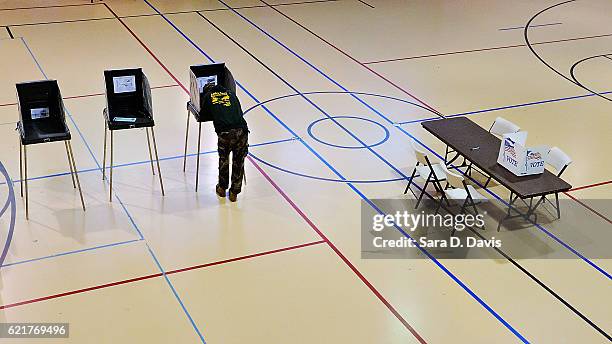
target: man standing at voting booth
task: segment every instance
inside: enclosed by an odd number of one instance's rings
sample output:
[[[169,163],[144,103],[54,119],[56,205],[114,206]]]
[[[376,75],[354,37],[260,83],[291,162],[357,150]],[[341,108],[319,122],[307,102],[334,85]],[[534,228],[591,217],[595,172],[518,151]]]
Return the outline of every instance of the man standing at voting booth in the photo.
[[[218,137],[219,171],[218,183],[216,187],[216,194],[221,197],[226,197],[226,191],[229,187],[229,197],[230,201],[235,202],[241,190],[244,177],[244,160],[248,152],[248,127],[243,115],[240,103],[235,93],[221,85],[216,85],[209,83],[203,88],[204,99],[202,103],[202,111],[212,117],[213,124]],[[230,153],[232,153],[232,161],[231,188],[229,171],[230,159]]]

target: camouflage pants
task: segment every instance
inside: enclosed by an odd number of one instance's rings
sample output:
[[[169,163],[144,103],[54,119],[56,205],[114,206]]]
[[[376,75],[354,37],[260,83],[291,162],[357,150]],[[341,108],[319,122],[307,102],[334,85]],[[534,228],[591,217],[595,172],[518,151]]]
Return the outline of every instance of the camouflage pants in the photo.
[[[232,163],[231,186],[230,192],[237,194],[241,192],[242,184],[244,176],[244,160],[248,152],[248,131],[245,129],[232,129],[229,131],[218,134],[219,171],[219,180],[218,184],[222,189],[227,189],[229,185],[229,167],[230,163],[229,158],[231,152],[232,154]]]

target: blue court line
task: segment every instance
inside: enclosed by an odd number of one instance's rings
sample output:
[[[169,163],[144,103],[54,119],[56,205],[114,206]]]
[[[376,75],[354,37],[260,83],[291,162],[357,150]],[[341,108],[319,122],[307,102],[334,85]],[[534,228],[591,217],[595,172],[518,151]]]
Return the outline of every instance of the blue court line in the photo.
[[[125,205],[118,196],[116,191],[114,195],[117,200],[128,217],[133,226],[142,240],[144,240],[151,255],[161,272],[165,275],[165,271],[159,262],[153,251],[152,251],[130,213]],[[166,277],[166,281],[186,315],[203,343],[206,343],[203,336],[198,328],[195,324],[191,316],[187,310],[175,289],[170,280]],[[101,172],[103,171],[90,146],[68,109],[66,108],[65,110],[69,118],[79,134],[91,156]],[[25,39],[21,38],[22,42],[26,47],[39,69],[47,80],[47,76],[35,56],[26,42]]]
[[[52,258],[60,257],[84,252],[92,251],[105,248],[123,245],[131,243],[138,242],[144,240],[139,238],[140,239],[135,239],[124,241],[108,244],[101,245],[88,248],[64,252],[41,257],[24,260],[14,262],[5,264],[0,267],[7,267],[27,263],[44,260]]]
[[[222,3],[234,13],[249,23],[256,28],[263,34],[284,48],[293,55],[316,71],[322,76],[344,91],[349,92],[349,90],[347,89],[297,53],[253,22],[228,5],[222,0],[217,0]],[[594,263],[589,259],[577,251],[539,224],[536,223],[535,226],[564,247],[601,273],[609,279],[612,279],[612,275]],[[386,116],[363,100],[355,94],[350,94],[352,97],[392,125],[395,123]],[[411,138],[439,158],[443,160],[443,157],[414,136],[405,130],[400,126],[394,126],[400,131]],[[488,189],[483,189],[506,206],[509,204],[499,196]],[[468,176],[472,180],[481,186],[477,181]]]
[[[544,104],[549,103],[572,100],[597,96],[597,95],[590,93],[581,95],[558,98],[544,100],[524,103],[504,106],[479,110],[471,111],[449,115],[445,116],[448,118],[478,114],[482,113],[491,112],[510,109]],[[439,117],[431,117],[429,118],[419,119],[415,120],[400,122],[397,124],[404,125],[404,124],[419,123],[425,121],[439,119]],[[604,95],[612,93],[612,91],[601,92],[600,94]]]
[[[296,137],[291,138],[271,141],[255,144],[249,145],[249,148],[257,147],[274,144],[298,140],[300,139]],[[70,175],[70,172],[63,172],[30,178],[27,180],[30,181]],[[151,163],[151,160],[142,160],[144,161],[139,161],[113,165],[113,169],[121,167],[126,167],[131,166]],[[160,158],[159,161],[163,161],[170,160],[179,159],[183,158],[183,154],[178,156],[173,156]],[[90,168],[76,171],[79,173],[84,173],[96,171],[100,171],[100,168]],[[200,152],[200,155],[205,155],[215,153],[217,153],[217,150],[212,150],[210,151]],[[189,153],[186,157],[192,157],[197,156],[197,153]],[[12,181],[15,183],[21,183],[23,180],[17,179]],[[0,182],[0,185],[6,184],[6,182]],[[106,167],[107,170],[111,167]]]
[[[530,25],[530,28],[535,27],[541,27],[559,25],[564,24],[560,22],[556,22],[554,23],[550,23],[535,25]],[[512,30],[523,29],[526,27],[524,26],[519,26],[515,27],[510,27],[497,29],[500,31],[505,31]]]
[[[417,242],[417,247],[426,255],[441,269],[488,311],[525,344],[529,342],[479,297],[466,285],[461,281],[451,272],[428,252],[421,247]],[[155,11],[196,49],[213,62],[215,61],[196,44],[171,21],[151,4],[148,0],[142,0],[146,3]],[[346,179],[328,162],[317,152],[305,142],[300,140],[313,154],[341,179]],[[346,183],[354,191],[374,209],[381,214],[385,214],[381,210],[358,189],[352,183]],[[275,119],[278,123],[295,136],[295,132],[266,107],[262,106],[263,109]],[[250,97],[259,104],[259,100],[252,94],[241,84],[237,81],[237,85]],[[396,228],[409,238],[411,237],[396,224]],[[235,10],[219,0],[222,3],[231,10],[241,16]]]

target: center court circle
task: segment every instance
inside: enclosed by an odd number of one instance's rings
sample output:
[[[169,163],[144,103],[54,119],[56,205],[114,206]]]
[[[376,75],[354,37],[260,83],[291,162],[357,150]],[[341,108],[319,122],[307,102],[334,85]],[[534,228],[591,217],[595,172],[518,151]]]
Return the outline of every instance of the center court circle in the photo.
[[[381,124],[377,122],[370,119],[354,116],[332,116],[319,119],[313,122],[308,126],[307,131],[310,137],[316,141],[322,144],[338,148],[347,149],[359,149],[370,148],[378,146],[386,142],[390,138],[390,133],[388,129]],[[380,140],[372,144],[360,145],[349,146],[334,144],[326,141],[316,136],[313,132],[313,128],[319,124],[325,121],[329,121],[340,122],[336,119],[344,119],[355,120],[371,124],[373,124],[382,130],[384,137]]]
[[[353,116],[329,116],[315,121],[308,126],[308,134],[316,141],[329,146],[348,149],[369,148],[381,145],[389,139],[390,133],[387,128],[377,122],[364,118]],[[365,121],[376,125],[377,130],[383,129],[381,133],[384,131],[384,137],[378,141],[365,146],[342,146],[322,140],[314,135],[312,128],[319,123],[326,120],[331,120],[331,118],[342,118]],[[437,117],[440,116],[430,109],[422,105],[409,100],[386,95],[364,92],[336,91],[312,91],[310,92],[292,93],[271,98],[253,105],[244,111],[245,116],[256,109],[260,109],[266,112],[270,115],[282,126],[290,132],[296,137],[296,142],[302,141],[295,132],[288,127],[267,108],[266,105],[277,102],[290,100],[296,98],[304,98],[307,96],[350,96],[355,98],[355,96],[363,96],[404,104],[408,107],[429,113]],[[253,159],[271,168],[285,173],[304,178],[327,182],[346,183],[359,184],[382,183],[395,182],[405,180],[403,176],[388,176],[387,178],[371,179],[364,179],[358,178],[354,179],[332,178],[305,173],[280,166],[260,157],[251,151],[249,154]],[[318,156],[309,146],[306,147]],[[329,165],[330,169],[333,167]]]

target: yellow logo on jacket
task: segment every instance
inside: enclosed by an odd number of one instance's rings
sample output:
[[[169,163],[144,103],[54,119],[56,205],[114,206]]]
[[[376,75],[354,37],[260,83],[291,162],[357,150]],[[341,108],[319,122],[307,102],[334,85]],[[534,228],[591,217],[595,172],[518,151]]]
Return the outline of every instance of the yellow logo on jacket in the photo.
[[[231,106],[230,98],[227,92],[214,92],[212,93],[211,94],[211,98],[212,104],[225,106],[227,107]]]

